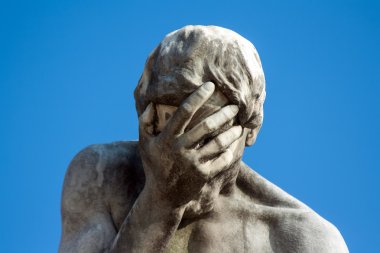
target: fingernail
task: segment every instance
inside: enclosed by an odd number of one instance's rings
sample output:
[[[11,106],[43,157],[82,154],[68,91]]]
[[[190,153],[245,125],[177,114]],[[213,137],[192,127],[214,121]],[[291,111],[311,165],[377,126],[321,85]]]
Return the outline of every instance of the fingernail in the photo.
[[[212,82],[208,82],[204,84],[204,88],[209,91],[213,90],[214,88],[214,84]]]

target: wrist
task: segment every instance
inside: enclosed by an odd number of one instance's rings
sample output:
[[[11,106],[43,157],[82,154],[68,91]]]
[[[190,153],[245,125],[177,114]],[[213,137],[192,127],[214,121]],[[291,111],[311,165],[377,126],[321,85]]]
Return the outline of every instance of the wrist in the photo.
[[[152,210],[155,210],[155,213],[166,217],[170,217],[174,221],[181,221],[184,212],[186,207],[185,205],[181,206],[175,206],[168,198],[168,196],[162,195],[158,190],[153,188],[146,184],[145,186],[141,193],[140,192],[139,200],[143,205]]]

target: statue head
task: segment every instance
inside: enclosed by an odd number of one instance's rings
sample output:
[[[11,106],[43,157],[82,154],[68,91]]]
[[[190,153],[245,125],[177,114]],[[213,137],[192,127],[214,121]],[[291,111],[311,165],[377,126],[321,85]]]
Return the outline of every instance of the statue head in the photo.
[[[215,84],[216,90],[211,98],[195,117],[195,123],[227,104],[235,104],[240,108],[236,119],[236,123],[249,130],[246,145],[252,145],[262,124],[263,118],[263,105],[265,97],[265,80],[260,58],[254,46],[247,40],[238,34],[230,30],[215,26],[186,26],[167,35],[153,51],[147,59],[143,73],[139,81],[134,93],[138,115],[140,116],[150,102],[154,103],[157,107],[158,117],[158,130],[162,127],[181,102],[203,83],[210,81]]]

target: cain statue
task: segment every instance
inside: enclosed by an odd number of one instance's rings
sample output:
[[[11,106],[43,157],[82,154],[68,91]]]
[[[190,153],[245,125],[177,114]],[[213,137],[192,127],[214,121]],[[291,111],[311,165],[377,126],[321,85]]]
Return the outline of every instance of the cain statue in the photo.
[[[139,140],[92,145],[78,153],[69,166],[64,183],[62,197],[62,236],[58,252],[65,253],[193,252],[197,253],[234,252],[344,253],[348,252],[345,242],[336,227],[321,217],[307,206],[258,174],[242,161],[244,147],[253,145],[263,121],[263,105],[265,97],[265,79],[260,59],[256,50],[250,42],[233,31],[215,26],[187,26],[167,35],[148,58],[142,75],[134,94],[139,122]]]

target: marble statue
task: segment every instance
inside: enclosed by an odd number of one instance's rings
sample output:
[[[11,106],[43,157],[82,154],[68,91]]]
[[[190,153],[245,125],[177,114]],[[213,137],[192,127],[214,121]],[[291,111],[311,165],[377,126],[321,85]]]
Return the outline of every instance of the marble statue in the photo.
[[[321,217],[310,208],[258,174],[242,161],[244,147],[254,144],[263,120],[263,105],[265,97],[265,79],[259,55],[253,45],[247,40],[231,30],[214,26],[187,26],[167,35],[147,59],[145,67],[134,94],[139,122],[139,140],[92,145],[78,153],[69,166],[64,182],[62,197],[62,236],[59,248],[60,253],[196,252],[238,252],[343,253],[348,252],[345,242],[336,227]]]

